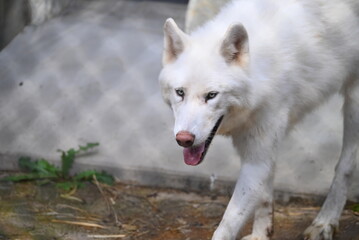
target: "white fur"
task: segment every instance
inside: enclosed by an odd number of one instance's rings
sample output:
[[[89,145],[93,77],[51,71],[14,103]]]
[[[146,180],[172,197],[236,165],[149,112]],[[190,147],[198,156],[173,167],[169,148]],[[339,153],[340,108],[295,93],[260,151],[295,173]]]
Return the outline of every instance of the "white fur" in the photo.
[[[216,18],[189,35],[182,32],[170,18],[165,25],[165,39],[164,66],[160,76],[163,97],[173,110],[175,117],[174,133],[181,131],[187,131],[195,135],[195,146],[205,141],[217,120],[224,114],[222,123],[217,133],[230,136],[242,160],[242,165],[235,190],[223,218],[212,239],[217,240],[235,239],[248,217],[255,213],[255,221],[252,235],[243,239],[248,240],[262,240],[269,239],[272,226],[272,190],[273,173],[278,143],[292,127],[310,111],[319,105],[334,93],[341,92],[345,98],[344,109],[344,136],[342,152],[330,192],[319,214],[312,224],[305,232],[305,238],[310,240],[331,239],[338,225],[338,221],[346,200],[347,189],[355,163],[359,139],[359,2],[355,0],[287,0],[238,0],[226,5]],[[206,102],[205,97],[211,91],[219,92],[216,97]],[[177,96],[175,90],[181,88],[185,94],[184,98]],[[244,32],[248,37],[247,41]]]

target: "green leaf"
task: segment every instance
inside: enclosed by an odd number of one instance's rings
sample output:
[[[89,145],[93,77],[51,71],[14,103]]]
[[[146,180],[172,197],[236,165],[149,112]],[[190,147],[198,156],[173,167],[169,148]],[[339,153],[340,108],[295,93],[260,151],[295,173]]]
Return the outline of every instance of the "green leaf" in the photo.
[[[113,176],[109,174],[104,171],[100,172],[102,173],[97,173],[96,176],[97,180],[100,182],[104,183],[108,185],[113,185],[115,181],[114,177]]]
[[[31,161],[31,158],[27,157],[22,157],[18,159],[20,169],[34,173],[36,173],[48,175],[58,175],[59,171],[59,169],[55,166],[47,161],[43,159],[42,159],[35,161]]]
[[[69,172],[73,165],[75,158],[76,154],[76,150],[72,149],[67,150],[69,151],[62,151],[62,157],[61,155],[62,165],[62,174],[64,178],[68,178],[69,176]]]
[[[36,179],[38,176],[38,174],[30,173],[28,174],[17,175],[9,176],[5,177],[0,180],[5,181],[10,181],[14,182],[27,181]]]
[[[81,152],[82,151],[87,151],[95,147],[99,146],[99,143],[88,143],[84,146],[82,146],[80,145],[78,150],[77,153]]]
[[[33,171],[36,169],[36,163],[31,161],[31,158],[29,157],[20,157],[18,161],[18,164],[21,170],[28,171],[32,172]]]
[[[47,161],[48,160],[41,159],[35,162],[36,163],[35,168],[36,166],[36,172],[46,174],[59,175],[60,169],[55,166]]]
[[[351,205],[351,209],[355,212],[359,212],[359,203],[355,204],[352,206]]]
[[[113,185],[115,181],[115,180],[113,176],[105,172],[106,171],[99,172],[95,170],[89,170],[78,173],[74,178],[75,180],[82,181],[91,181],[93,180],[93,176],[95,175],[97,180],[102,183],[108,184],[109,185]]]
[[[85,171],[77,175],[71,179],[69,174],[75,160],[76,155],[81,152],[87,151],[95,147],[99,146],[99,143],[88,143],[84,146],[81,146],[76,150],[72,148],[66,151],[58,150],[61,154],[61,168],[55,166],[44,159],[40,159],[33,162],[30,157],[23,157],[19,158],[18,162],[20,169],[29,172],[28,174],[21,174],[13,176],[6,177],[0,180],[19,182],[19,181],[42,180],[41,182],[45,183],[49,182],[48,179],[52,179],[56,178],[58,179],[62,177],[70,180],[70,181],[58,183],[58,187],[67,190],[83,186],[82,181],[91,181],[94,175],[96,176],[98,181],[109,184],[114,184],[114,177],[104,172],[90,171]]]
[[[84,171],[79,173],[74,176],[74,179],[80,181],[88,181],[93,179],[93,174],[94,176],[97,172],[94,170],[86,170],[88,171]]]
[[[87,151],[97,146],[99,146],[99,143],[88,143],[84,146],[82,146],[80,145],[78,150],[76,150],[72,148],[66,151],[60,150],[62,153],[61,157],[62,163],[62,174],[64,178],[68,178],[69,177],[69,173],[72,167],[75,160],[76,155],[80,153],[81,152]]]
[[[71,181],[67,181],[69,182],[61,182],[56,184],[56,187],[66,191],[69,191],[75,188],[77,188],[77,184],[78,186],[77,182]]]
[[[0,179],[3,181],[10,181],[17,182],[24,181],[28,181],[42,179],[48,179],[57,178],[57,175],[55,175],[51,173],[46,174],[42,173],[30,173],[26,174],[22,174],[10,176]]]
[[[45,160],[41,159],[36,161],[32,161],[30,157],[20,157],[18,161],[19,166],[22,170],[30,172],[31,173],[25,174],[20,174],[3,178],[2,180],[7,181],[19,182],[22,181],[28,181],[40,179],[50,179],[58,177],[59,169]]]

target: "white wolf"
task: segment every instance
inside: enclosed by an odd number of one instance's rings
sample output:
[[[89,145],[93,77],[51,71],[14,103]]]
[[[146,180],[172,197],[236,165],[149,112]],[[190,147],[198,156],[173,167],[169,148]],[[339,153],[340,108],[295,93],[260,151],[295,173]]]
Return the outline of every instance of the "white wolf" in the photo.
[[[252,234],[243,239],[248,240],[262,240],[269,239],[272,231],[273,171],[278,145],[288,131],[307,113],[327,99],[332,93],[341,92],[344,98],[344,136],[341,156],[336,168],[336,174],[325,202],[317,217],[304,233],[304,238],[312,240],[331,240],[338,227],[338,221],[346,200],[348,185],[355,165],[359,136],[359,0],[238,0],[230,3],[211,21],[189,35],[180,30],[172,19],[168,19],[164,25],[165,41],[163,60],[163,68],[159,77],[164,99],[172,108],[175,118],[174,134],[179,145],[184,147],[184,161],[190,165],[197,165],[202,161],[215,133],[231,136],[241,158],[242,163],[239,177],[234,192],[220,224],[211,239],[218,240],[235,239],[248,217],[254,214],[255,218]]]

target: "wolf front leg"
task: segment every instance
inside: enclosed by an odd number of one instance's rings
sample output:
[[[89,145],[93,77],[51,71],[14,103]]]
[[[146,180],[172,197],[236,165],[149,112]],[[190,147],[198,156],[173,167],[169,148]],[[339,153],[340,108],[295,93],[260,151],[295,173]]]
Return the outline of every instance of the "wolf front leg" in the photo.
[[[252,235],[245,237],[246,240],[265,240],[269,239],[272,229],[272,194],[273,190],[272,186],[273,179],[274,157],[276,153],[278,138],[279,134],[272,134],[266,136],[260,135],[260,137],[253,138],[253,134],[249,134],[250,138],[246,137],[241,139],[234,139],[235,146],[237,146],[242,158],[242,164],[239,176],[234,192],[220,224],[214,234],[212,240],[234,240],[248,219],[256,209],[254,226]]]
[[[252,233],[250,235],[246,236],[240,240],[269,240],[273,232],[273,193],[272,195],[273,190],[272,186],[273,180],[269,180],[268,182],[268,186],[267,191],[268,197],[264,197],[263,201],[259,204],[257,208],[255,208],[255,213]]]
[[[234,240],[241,229],[253,212],[256,206],[265,202],[264,198],[268,191],[265,188],[265,183],[270,177],[271,167],[266,165],[244,164],[241,168],[241,172],[236,185],[234,192],[220,224],[213,236],[211,240]],[[272,222],[269,216],[258,216],[263,218],[256,219],[257,228],[259,223],[257,221],[261,221],[261,232],[257,234],[263,238],[254,238],[260,240],[264,240],[269,238],[267,229],[271,230]],[[252,236],[245,238],[252,240]]]

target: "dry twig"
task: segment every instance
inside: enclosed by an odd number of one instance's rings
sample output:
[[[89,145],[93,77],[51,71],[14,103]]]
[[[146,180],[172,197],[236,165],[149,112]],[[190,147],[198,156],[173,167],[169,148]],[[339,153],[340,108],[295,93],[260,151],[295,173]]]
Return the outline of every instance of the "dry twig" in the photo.
[[[121,224],[121,223],[118,219],[117,213],[113,207],[113,202],[108,199],[105,195],[103,191],[101,186],[96,177],[96,175],[93,175],[93,178],[94,182],[102,196],[104,198],[107,205],[108,210],[111,211],[115,219],[115,222],[117,226]]]
[[[92,227],[96,228],[107,229],[107,227],[105,227],[105,226],[94,223],[82,222],[74,221],[60,220],[52,219],[51,222],[58,223],[62,223],[66,224],[77,225],[85,227]]]
[[[89,235],[86,237],[93,238],[101,239],[112,238],[123,238],[127,236],[123,234],[118,234],[116,235]]]

